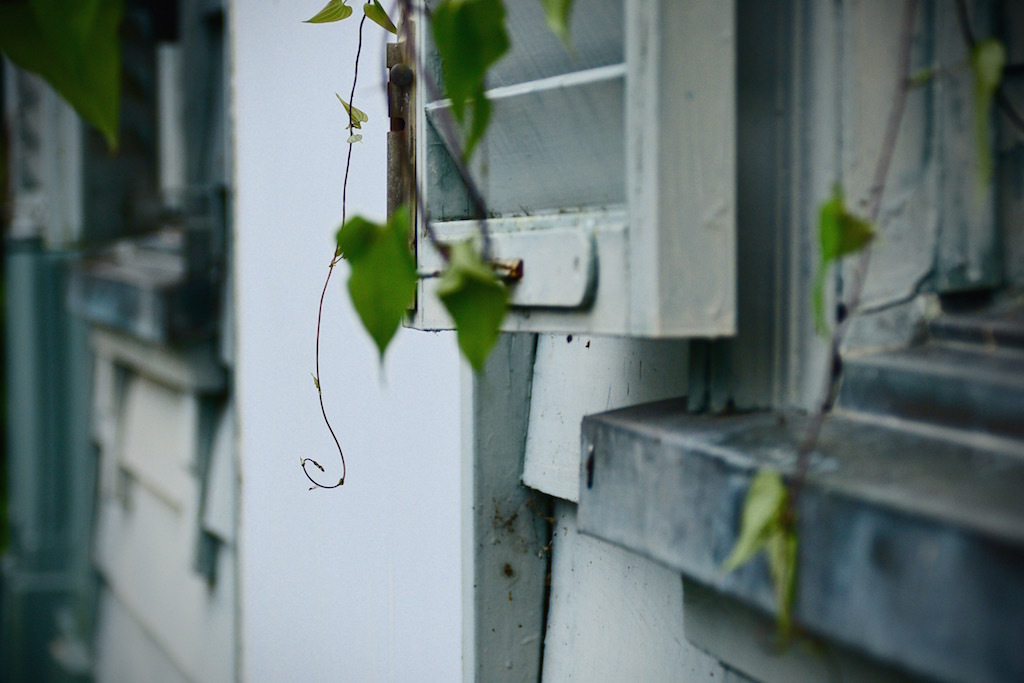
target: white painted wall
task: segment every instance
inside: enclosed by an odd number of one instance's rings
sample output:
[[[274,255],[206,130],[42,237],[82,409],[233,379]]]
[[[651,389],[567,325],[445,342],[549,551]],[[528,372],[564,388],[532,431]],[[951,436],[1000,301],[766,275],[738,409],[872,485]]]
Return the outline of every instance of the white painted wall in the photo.
[[[334,92],[349,96],[360,6],[351,20],[331,25],[302,24],[324,4],[318,0],[283,2],[249,0],[230,4],[233,63],[232,101],[235,138],[234,266],[237,318],[235,379],[242,493],[240,515],[240,591],[241,667],[243,680],[451,681],[459,678],[461,654],[458,361],[454,336],[400,330],[381,370],[374,347],[355,319],[345,289],[346,265],[336,268],[325,310],[320,374],[326,405],[345,449],[349,474],[342,490],[309,492],[299,465],[300,457],[316,457],[337,478],[331,440],[321,420],[312,379],[317,303],[341,212],[341,186],[346,148],[345,116]],[[356,146],[349,192],[349,210],[381,218],[384,212],[386,108],[382,89],[384,32],[367,22],[356,105],[368,113],[364,142]]]

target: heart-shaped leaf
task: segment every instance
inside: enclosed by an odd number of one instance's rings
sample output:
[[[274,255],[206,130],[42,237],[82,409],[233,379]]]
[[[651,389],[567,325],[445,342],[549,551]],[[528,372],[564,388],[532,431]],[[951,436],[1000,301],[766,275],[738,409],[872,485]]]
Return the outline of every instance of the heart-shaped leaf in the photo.
[[[541,0],[544,7],[547,25],[563,42],[567,47],[571,47],[571,41],[569,31],[569,22],[572,6],[572,0]]]
[[[437,289],[438,296],[455,322],[460,350],[477,372],[482,369],[487,356],[498,338],[501,323],[506,313],[509,296],[508,288],[483,261],[469,240],[451,245],[449,264],[442,277]]]
[[[387,346],[397,330],[414,296],[417,281],[414,259],[408,245],[409,214],[407,205],[402,205],[394,211],[386,224],[378,224],[358,216],[347,220],[337,233],[338,253],[349,262],[351,270],[348,287],[353,305],[364,326],[375,342],[382,358]]]
[[[489,122],[491,111],[491,104],[481,89],[471,101],[472,121],[465,143],[463,151],[463,163],[467,162],[471,157],[473,151],[485,133]]]
[[[851,214],[845,206],[842,188],[837,184],[833,189],[833,196],[821,205],[820,212],[819,234],[821,257],[812,294],[812,304],[816,330],[821,334],[827,333],[828,326],[824,310],[824,288],[829,264],[848,254],[861,250],[871,242],[876,233],[873,224]]]
[[[315,15],[303,23],[328,23],[343,20],[352,15],[353,9],[345,3],[345,0],[329,0],[329,2]]]
[[[795,593],[798,543],[796,535],[790,527],[780,523],[773,527],[766,544],[766,552],[776,594],[776,599],[779,611],[777,620],[779,631],[784,638],[788,637],[792,629],[792,612]]]
[[[335,92],[337,98],[344,108],[349,117],[350,124],[345,128],[350,129],[360,129],[362,123],[368,122],[368,116],[361,110],[349,104],[336,93]]]
[[[102,133],[112,150],[117,147],[121,84],[121,56],[119,32],[123,11],[123,0],[8,0],[0,3],[0,50],[18,66],[41,76],[86,120]]]
[[[740,531],[736,542],[729,555],[723,564],[723,571],[731,571],[746,563],[767,545],[774,525],[779,523],[784,510],[787,495],[785,487],[778,472],[766,469],[758,472],[752,480],[745,499],[742,513]]]
[[[792,608],[795,591],[798,541],[792,524],[787,521],[788,493],[779,473],[773,470],[766,469],[758,472],[752,480],[744,501],[739,534],[736,543],[722,566],[723,571],[731,571],[746,563],[763,550],[766,554],[778,605],[778,626],[783,637],[789,637],[792,624]]]
[[[485,76],[488,69],[503,56],[509,48],[509,40],[505,27],[505,9],[501,0],[443,0],[432,13],[432,24],[434,40],[441,58],[446,91],[451,101],[453,114],[459,123],[464,123],[467,104],[472,105],[473,121],[469,128],[463,155],[467,161],[485,129],[491,112],[485,96]]]
[[[864,248],[875,236],[875,230],[872,224],[849,213],[844,204],[843,192],[840,186],[835,185],[831,199],[823,204],[820,211],[820,222],[819,231],[822,261],[827,263]]]
[[[363,10],[366,17],[386,30],[397,35],[397,29],[378,0],[372,0],[372,2],[368,2],[363,6]]]

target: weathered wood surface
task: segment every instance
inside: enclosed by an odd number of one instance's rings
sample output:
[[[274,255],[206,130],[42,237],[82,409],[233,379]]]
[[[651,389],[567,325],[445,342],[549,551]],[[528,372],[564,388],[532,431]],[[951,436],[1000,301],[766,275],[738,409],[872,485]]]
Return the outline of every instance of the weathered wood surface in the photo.
[[[687,381],[688,343],[677,340],[647,340],[576,335],[540,335],[534,367],[523,479],[524,483],[547,494],[574,502],[578,500],[580,461],[580,424],[585,414],[686,394]]]
[[[699,650],[686,639],[683,616],[683,586],[679,574],[652,561],[577,532],[575,506],[560,501],[556,506],[552,553],[552,589],[545,642],[543,681],[677,681],[714,683],[723,680],[723,668],[716,659]]]
[[[463,679],[468,682],[536,682],[539,676],[544,619],[545,584],[548,565],[544,549],[548,542],[547,502],[520,483],[525,433],[529,408],[529,392],[535,348],[535,335],[503,335],[479,376],[465,369],[462,397],[463,425]]]
[[[504,323],[505,330],[565,331],[657,337],[721,337],[736,333],[736,65],[735,6],[734,0],[679,3],[660,0],[630,0],[621,4],[601,2],[586,18],[597,36],[609,36],[603,48],[584,38],[584,58],[571,68],[543,47],[551,37],[540,12],[517,7],[510,15],[511,42],[522,45],[497,67],[499,74],[491,84],[492,121],[471,165],[470,171],[488,208],[488,228],[507,229],[509,217],[527,217],[520,230],[541,229],[545,213],[581,215],[581,225],[592,214],[626,215],[624,239],[597,245],[597,293],[591,305],[554,313],[541,306],[513,310]],[[416,116],[418,172],[428,212],[442,234],[444,221],[469,219],[475,215],[445,139],[445,101],[425,102]],[[443,324],[445,317],[432,311],[440,305],[430,296],[418,298],[417,328]],[[431,252],[421,228],[418,238],[419,268],[430,270]],[[534,258],[532,268],[548,266]],[[435,72],[436,57],[426,67]]]

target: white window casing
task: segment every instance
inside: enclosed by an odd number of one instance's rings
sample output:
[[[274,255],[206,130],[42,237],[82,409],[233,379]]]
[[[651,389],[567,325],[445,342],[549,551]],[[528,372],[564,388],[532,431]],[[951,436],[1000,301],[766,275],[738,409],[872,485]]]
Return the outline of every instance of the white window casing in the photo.
[[[508,331],[567,332],[673,338],[732,336],[736,330],[736,78],[735,1],[579,0],[573,14],[574,51],[568,52],[545,26],[540,3],[507,3],[511,50],[489,75],[490,126],[473,157],[469,170],[487,205],[491,258],[523,260],[523,279],[511,286],[511,308],[502,328]],[[414,143],[417,181],[436,233],[443,242],[480,236],[480,226],[441,134],[448,102],[434,101],[422,86],[417,94]],[[422,273],[412,327],[445,330],[453,324],[432,291],[444,261],[428,242],[421,214],[416,229],[417,268]],[[440,76],[438,57],[427,47],[425,71]],[[421,21],[418,45],[430,45]]]

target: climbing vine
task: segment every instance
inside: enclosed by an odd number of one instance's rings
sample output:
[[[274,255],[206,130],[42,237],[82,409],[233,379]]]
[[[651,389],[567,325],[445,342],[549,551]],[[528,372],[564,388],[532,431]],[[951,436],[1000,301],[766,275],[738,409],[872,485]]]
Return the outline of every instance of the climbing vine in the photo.
[[[847,206],[842,187],[836,184],[831,196],[821,204],[819,212],[819,240],[820,260],[812,295],[813,316],[818,333],[829,338],[825,381],[806,432],[798,447],[796,471],[788,487],[778,471],[764,468],[753,477],[745,499],[737,541],[722,567],[730,572],[762,553],[766,555],[777,598],[779,631],[784,643],[790,637],[793,627],[792,613],[797,577],[797,513],[800,496],[807,479],[810,458],[837,393],[842,366],[839,350],[852,316],[857,313],[866,280],[883,195],[909,90],[926,85],[943,74],[943,70],[927,68],[911,75],[910,56],[913,29],[917,11],[917,0],[907,0],[904,4],[894,91],[880,152],[868,192],[866,216],[856,216]],[[1005,47],[996,39],[975,40],[964,0],[957,0],[956,8],[963,38],[969,50],[969,64],[974,80],[974,106],[979,186],[985,186],[992,177],[989,124],[993,101],[1018,129],[1024,132],[1024,121],[1001,90],[1006,57]],[[836,326],[829,330],[825,315],[824,286],[829,268],[851,255],[857,256],[852,279],[844,300],[836,304]]]
[[[444,260],[436,293],[454,323],[460,352],[476,371],[480,371],[497,338],[508,307],[509,292],[503,278],[502,265],[490,261],[489,236],[485,227],[486,205],[468,170],[468,162],[489,124],[491,108],[485,93],[486,73],[510,49],[503,0],[442,0],[430,11],[405,0],[396,3],[401,18],[396,26],[378,0],[364,3],[349,99],[337,96],[347,117],[348,153],[342,187],[342,221],[321,294],[317,325],[314,382],[325,423],[337,447],[342,469],[338,482],[325,483],[310,474],[309,465],[326,474],[325,468],[314,458],[302,457],[299,463],[313,488],[336,488],[344,485],[346,470],[344,453],[324,406],[319,364],[320,333],[325,298],[334,267],[343,259],[349,263],[348,291],[358,317],[378,348],[381,359],[414,300],[419,275],[407,240],[411,216],[418,211],[427,238]],[[419,58],[409,19],[416,13],[430,23],[433,40],[440,58],[446,96],[450,104],[440,120],[448,144],[454,153],[456,168],[469,194],[479,226],[478,239],[448,244],[437,239],[419,189],[412,181],[409,200],[395,209],[383,223],[360,216],[347,217],[347,189],[353,146],[363,140],[360,131],[369,118],[354,102],[365,23],[367,19],[400,38],[405,62],[426,92],[435,99],[442,99],[440,86],[416,68]],[[568,45],[568,21],[572,0],[541,0],[549,27]],[[307,22],[318,24],[343,21],[355,13],[345,0],[331,0]],[[404,180],[412,177],[411,169],[402,163]],[[401,150],[398,156],[408,160],[408,150]]]
[[[317,325],[314,383],[325,422],[342,460],[338,482],[323,483],[309,473],[309,465],[326,474],[325,468],[313,458],[301,458],[301,468],[315,489],[342,487],[346,474],[345,455],[325,410],[319,366],[320,334],[324,303],[334,267],[343,259],[351,266],[347,289],[358,316],[377,346],[381,359],[413,301],[419,275],[407,241],[411,215],[418,210],[426,236],[446,261],[436,293],[454,321],[460,350],[478,372],[496,341],[510,296],[497,266],[489,261],[486,206],[466,167],[487,128],[492,110],[485,93],[486,73],[510,49],[503,0],[441,0],[431,12],[406,0],[397,1],[402,20],[396,25],[378,0],[363,4],[349,97],[337,96],[347,119],[348,151],[342,188],[342,218],[321,294]],[[868,270],[880,207],[909,91],[943,76],[943,68],[929,68],[910,72],[910,50],[918,0],[905,0],[893,98],[863,217],[850,210],[842,187],[837,184],[819,208],[819,262],[812,293],[813,320],[818,333],[828,338],[825,380],[797,454],[796,472],[787,485],[779,472],[766,468],[753,477],[744,501],[738,538],[722,567],[730,572],[764,552],[775,588],[780,632],[787,638],[793,628],[792,613],[796,585],[798,502],[808,474],[809,460],[834,401],[841,372],[840,347],[852,316],[857,313]],[[440,87],[425,73],[415,73],[419,61],[409,19],[415,12],[429,22],[441,62],[449,108],[440,122],[480,224],[479,240],[448,244],[437,240],[419,190],[412,184],[410,202],[397,207],[383,223],[347,214],[347,191],[353,145],[360,143],[368,117],[354,102],[366,20],[395,35],[405,44],[405,60],[432,98],[441,99]],[[6,0],[0,3],[0,51],[17,65],[42,77],[116,148],[120,97],[120,45],[118,34],[124,0]],[[1004,46],[995,38],[977,39],[971,25],[965,0],[956,0],[955,8],[974,80],[974,110],[979,184],[986,184],[993,174],[989,124],[994,104],[1016,128],[1024,131],[1024,118],[1010,103],[1001,87],[1007,59]],[[830,268],[856,255],[851,284],[837,309],[835,326],[830,330],[825,311],[825,286]],[[548,26],[571,49],[568,24],[573,0],[541,0]],[[323,25],[349,19],[355,12],[346,0],[331,0],[307,22]]]
[[[348,151],[342,188],[342,221],[321,294],[317,323],[315,371],[312,378],[319,397],[322,414],[342,461],[338,482],[323,483],[310,475],[309,465],[326,474],[325,468],[313,458],[301,458],[301,467],[315,488],[336,488],[344,484],[346,469],[343,450],[326,413],[319,370],[320,335],[324,304],[334,267],[344,258],[350,265],[348,290],[359,318],[377,346],[381,359],[414,298],[417,278],[415,263],[406,241],[410,218],[416,208],[428,239],[446,261],[436,293],[455,323],[459,348],[475,370],[479,371],[496,340],[510,297],[498,264],[489,262],[489,239],[483,220],[488,212],[466,166],[490,119],[490,105],[484,90],[487,71],[508,51],[510,44],[505,25],[505,8],[502,0],[441,0],[432,10],[407,0],[397,2],[402,19],[397,27],[378,0],[368,0],[362,7],[349,99],[336,95],[347,117]],[[429,22],[441,61],[450,111],[441,120],[449,144],[456,153],[456,168],[466,186],[480,224],[479,243],[443,244],[436,238],[420,192],[413,186],[409,203],[398,208],[383,223],[347,214],[347,192],[353,146],[363,140],[361,130],[369,117],[354,102],[366,20],[399,37],[405,45],[406,66],[414,72],[418,59],[409,19],[416,12]],[[6,0],[0,3],[0,51],[17,65],[42,76],[86,120],[103,134],[112,150],[117,147],[121,86],[121,53],[118,33],[124,9],[124,0]],[[540,0],[550,28],[568,44],[568,20],[573,0]],[[328,24],[351,18],[355,12],[346,0],[329,0],[307,23]],[[424,88],[434,99],[441,99],[440,87],[426,74],[419,74]]]

